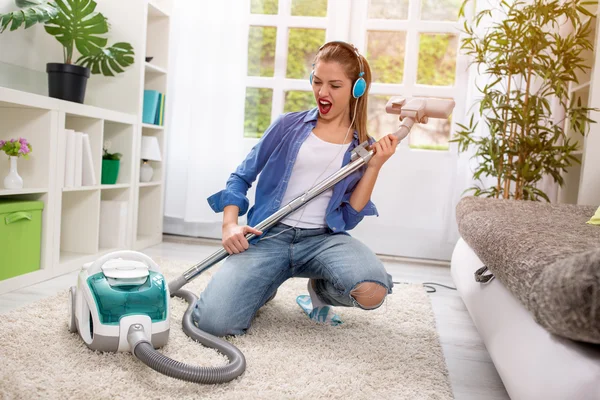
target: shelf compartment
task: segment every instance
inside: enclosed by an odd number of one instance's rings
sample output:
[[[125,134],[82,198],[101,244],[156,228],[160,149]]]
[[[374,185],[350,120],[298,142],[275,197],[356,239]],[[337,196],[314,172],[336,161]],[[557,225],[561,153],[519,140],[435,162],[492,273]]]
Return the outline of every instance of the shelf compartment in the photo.
[[[18,173],[23,178],[23,189],[42,188],[48,187],[52,172],[51,164],[55,155],[52,150],[54,147],[53,134],[56,130],[56,113],[43,109],[29,108],[0,107],[0,140],[8,141],[14,139],[25,138],[33,146],[27,160],[20,156],[17,162]],[[5,153],[0,152],[0,185],[10,169],[10,162]]]
[[[62,206],[60,233],[60,263],[70,262],[75,258],[96,254],[98,250],[99,224],[100,194],[100,190],[92,190],[90,191],[85,191],[63,192],[61,208]]]
[[[65,131],[60,132],[59,145],[59,159],[60,161],[58,171],[60,178],[61,186],[64,191],[77,190],[93,190],[100,182],[101,172],[102,140],[104,127],[104,123],[101,119],[86,117],[82,117],[77,115],[65,114]],[[80,132],[88,135],[91,149],[92,161],[96,185],[83,185],[83,183],[76,183],[72,186],[66,186],[67,164],[70,156],[73,158],[73,166],[77,157],[81,157],[82,161],[82,169],[85,161],[83,154],[84,147],[82,142],[81,155],[76,155],[78,150],[74,143],[70,147],[67,138],[67,134],[66,130],[72,130],[76,132]],[[73,155],[68,153],[74,151]]]
[[[141,187],[139,191],[138,204],[137,227],[137,236],[138,240],[144,237],[152,237],[162,234],[162,215],[161,210],[162,194],[161,185]]]
[[[130,197],[131,193],[129,184],[124,186],[118,187],[113,190],[103,190],[101,193],[101,200],[125,201],[131,201]],[[114,186],[112,185],[106,185],[109,186]]]
[[[147,90],[155,90],[163,94],[166,94],[167,84],[167,74],[154,74],[145,74],[145,78],[144,89]],[[166,96],[165,101],[166,103]]]
[[[105,122],[104,129],[104,138],[103,143],[110,142],[110,146],[109,153],[121,153],[122,157],[120,161],[119,174],[118,172],[117,184],[130,184],[133,170],[133,148],[134,126],[129,124],[123,124],[111,122]]]
[[[109,251],[117,249],[124,249],[130,245],[131,228],[130,221],[131,204],[133,199],[130,188],[123,188],[116,190],[102,191],[101,195],[100,212],[100,222],[99,249],[102,251]]]
[[[149,3],[148,8],[147,33],[146,50],[145,57],[152,57],[151,64],[163,70],[168,70],[169,48],[169,33],[170,19],[160,6],[157,6],[157,2]]]

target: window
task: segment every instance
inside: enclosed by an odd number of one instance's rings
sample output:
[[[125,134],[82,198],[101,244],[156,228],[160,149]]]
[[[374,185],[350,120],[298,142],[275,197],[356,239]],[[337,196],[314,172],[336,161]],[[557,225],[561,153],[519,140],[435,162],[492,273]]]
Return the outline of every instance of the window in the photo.
[[[461,0],[366,0],[328,3],[326,0],[251,0],[248,45],[248,64],[244,138],[260,138],[264,131],[277,116],[284,112],[307,110],[316,105],[308,80],[316,50],[328,40],[344,40],[354,43],[369,61],[373,76],[373,82],[369,96],[368,125],[369,134],[377,139],[397,129],[398,119],[385,112],[385,105],[391,96],[416,97],[420,96],[450,98],[459,103],[457,87],[465,83],[466,71],[457,73],[459,64],[458,53],[459,49],[458,34],[461,28],[457,20]],[[415,124],[409,137],[409,146],[414,149],[447,150],[452,127],[452,119],[442,120],[430,119],[426,125]]]
[[[244,138],[260,138],[273,120],[283,112],[300,111],[312,108],[316,105],[308,80],[312,67],[312,62],[317,50],[326,40],[326,33],[332,22],[327,20],[328,0],[251,0],[248,45],[248,60],[245,111]]]
[[[406,41],[406,31],[377,31],[373,30],[366,33],[367,49],[365,56],[368,61],[371,68],[373,82],[399,84],[403,83]]]

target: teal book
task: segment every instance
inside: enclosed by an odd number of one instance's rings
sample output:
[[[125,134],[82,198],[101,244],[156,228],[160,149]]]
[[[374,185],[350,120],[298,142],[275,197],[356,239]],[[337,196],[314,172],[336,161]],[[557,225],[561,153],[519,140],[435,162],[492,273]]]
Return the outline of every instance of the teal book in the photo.
[[[157,107],[157,111],[155,120],[155,124],[161,126],[163,125],[165,100],[165,95],[161,92],[159,99],[159,101]]]
[[[162,92],[159,96],[156,108],[156,110],[154,122],[155,125],[159,125],[160,115],[160,106],[162,98]]]
[[[161,101],[159,117],[160,117],[159,124],[159,125],[163,126],[164,124],[165,103],[166,99],[164,94],[162,94]]]
[[[144,93],[142,122],[149,124],[155,124],[157,114],[157,110],[159,106],[160,96],[160,92],[153,90],[145,90]]]
[[[156,125],[160,124],[159,123],[159,117],[160,105],[162,96],[162,92],[161,94],[159,94],[158,100],[156,106],[155,114],[154,115],[154,119],[153,123]]]

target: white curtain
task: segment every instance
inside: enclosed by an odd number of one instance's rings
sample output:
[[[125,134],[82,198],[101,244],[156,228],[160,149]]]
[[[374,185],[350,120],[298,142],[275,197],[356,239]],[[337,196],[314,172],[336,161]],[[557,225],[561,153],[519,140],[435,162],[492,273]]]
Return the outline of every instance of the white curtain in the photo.
[[[243,159],[244,153],[242,136],[244,119],[245,85],[247,58],[248,1],[235,0],[204,1],[190,0],[175,0],[172,18],[172,46],[170,80],[167,95],[169,99],[167,159],[166,168],[165,221],[164,232],[196,236],[219,237],[222,214],[214,213],[206,201],[207,197],[224,188],[228,176]]]

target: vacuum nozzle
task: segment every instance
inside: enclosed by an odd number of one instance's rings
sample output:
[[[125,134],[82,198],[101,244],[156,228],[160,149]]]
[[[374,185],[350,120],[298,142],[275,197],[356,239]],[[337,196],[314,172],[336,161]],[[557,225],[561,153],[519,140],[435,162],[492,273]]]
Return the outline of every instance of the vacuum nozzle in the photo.
[[[390,114],[398,114],[401,125],[394,134],[401,142],[408,134],[414,123],[427,123],[429,117],[445,119],[450,115],[455,105],[455,101],[451,99],[431,98],[418,97],[407,99],[399,96],[395,96],[390,98],[386,106],[386,112]]]
[[[399,119],[402,120],[407,117],[413,118],[415,122],[426,123],[428,118],[447,118],[451,113],[455,105],[455,101],[451,99],[416,97],[407,100],[406,98],[399,96],[395,96],[390,98],[386,106],[386,112],[390,114],[396,114],[400,115]]]

